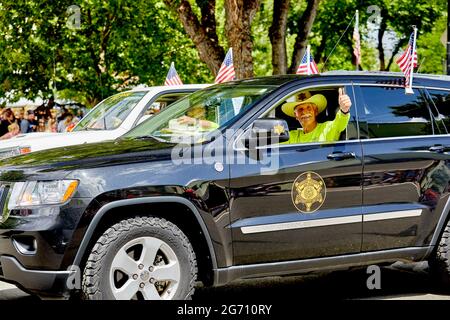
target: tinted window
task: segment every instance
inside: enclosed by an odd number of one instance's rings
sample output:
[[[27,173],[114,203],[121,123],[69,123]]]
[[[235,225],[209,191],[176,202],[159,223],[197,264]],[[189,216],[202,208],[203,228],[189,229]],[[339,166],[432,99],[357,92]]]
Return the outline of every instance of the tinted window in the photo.
[[[431,106],[431,110],[437,124],[435,132],[437,134],[446,134],[450,127],[450,91],[440,90],[428,90],[428,92],[432,101]]]
[[[430,112],[425,98],[418,89],[414,89],[414,94],[406,96],[404,88],[382,87],[361,87],[363,110],[367,124],[364,129],[363,135],[372,138],[394,137],[405,136],[428,135],[433,133],[433,128],[430,119]]]

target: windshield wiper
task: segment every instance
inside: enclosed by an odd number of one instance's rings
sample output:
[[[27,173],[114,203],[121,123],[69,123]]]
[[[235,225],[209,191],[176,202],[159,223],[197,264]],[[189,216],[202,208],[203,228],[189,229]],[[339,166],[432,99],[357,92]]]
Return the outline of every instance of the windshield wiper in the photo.
[[[144,135],[135,137],[135,139],[139,139],[143,140],[148,139],[153,139],[158,141],[161,142],[167,143],[168,141],[164,139],[158,137],[154,135],[148,134],[149,135]]]

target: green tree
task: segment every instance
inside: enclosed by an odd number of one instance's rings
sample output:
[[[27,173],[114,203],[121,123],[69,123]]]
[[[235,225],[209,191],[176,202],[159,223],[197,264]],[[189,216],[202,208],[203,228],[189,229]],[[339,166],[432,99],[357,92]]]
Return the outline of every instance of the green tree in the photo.
[[[80,15],[80,28],[72,28],[67,23],[72,13],[66,11],[73,1],[63,0],[54,1],[51,5],[26,0],[18,2],[9,0],[1,2],[0,23],[0,31],[1,35],[0,48],[3,63],[0,64],[0,94],[8,92],[16,96],[25,96],[31,98],[38,96],[48,97],[54,94],[55,86],[60,96],[67,97],[91,106],[108,96],[127,87],[141,83],[152,85],[162,84],[171,61],[175,61],[179,74],[190,76],[183,79],[186,83],[209,80],[210,76],[197,58],[196,51],[191,41],[185,37],[183,30],[161,1],[149,0],[138,2],[130,0],[113,1],[85,0],[79,1]]]

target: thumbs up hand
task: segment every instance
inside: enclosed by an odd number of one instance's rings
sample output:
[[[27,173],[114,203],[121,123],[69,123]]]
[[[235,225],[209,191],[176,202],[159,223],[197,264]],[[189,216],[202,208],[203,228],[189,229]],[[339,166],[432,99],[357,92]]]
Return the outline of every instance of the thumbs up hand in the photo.
[[[348,113],[352,104],[349,96],[344,92],[344,88],[339,88],[339,104],[340,108],[343,113]]]

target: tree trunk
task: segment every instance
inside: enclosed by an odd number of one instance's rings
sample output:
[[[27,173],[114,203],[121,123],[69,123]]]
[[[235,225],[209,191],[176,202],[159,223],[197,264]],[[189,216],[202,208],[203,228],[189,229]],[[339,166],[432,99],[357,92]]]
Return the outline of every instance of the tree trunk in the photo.
[[[386,71],[385,58],[383,44],[382,42],[384,34],[387,29],[387,24],[386,22],[387,18],[387,14],[386,9],[383,8],[381,11],[381,17],[382,19],[378,33],[378,46],[377,46],[379,58],[380,66],[380,71]]]
[[[236,76],[237,79],[249,78],[253,77],[253,64],[252,53],[253,43],[251,37],[251,23],[254,16],[257,11],[259,4],[259,0],[225,0],[226,24],[226,32],[229,44],[229,46],[233,48],[233,59]]]
[[[108,22],[103,28],[101,35],[100,47],[99,58],[98,66],[101,73],[107,73],[109,69],[109,66],[106,60],[106,57],[108,45],[111,34],[116,17],[117,16],[111,16],[108,21]]]
[[[288,71],[290,73],[295,73],[298,66],[305,51],[307,43],[307,38],[312,28],[317,12],[318,6],[321,0],[308,0],[307,8],[301,17],[299,21],[299,28],[295,42],[294,47],[294,52],[292,58],[291,65]]]
[[[287,70],[286,36],[287,16],[288,16],[290,0],[274,0],[273,18],[272,23],[269,29],[269,35],[272,47],[272,59],[273,75],[286,74]]]
[[[386,66],[386,71],[389,71],[397,53],[399,52],[400,48],[408,43],[409,39],[410,38],[406,38],[404,39],[400,39],[393,51],[388,63],[387,68]]]
[[[201,23],[193,11],[191,6],[188,0],[177,1],[175,0],[164,0],[165,3],[169,8],[177,13],[181,21],[186,32],[195,45],[197,49],[200,59],[206,64],[213,74],[215,76],[216,76],[225,55],[223,48],[219,44],[216,30],[215,7],[215,1],[197,0],[199,6],[202,14]]]
[[[327,37],[324,35],[322,38],[321,42],[315,53],[316,64],[323,60],[327,42]]]

